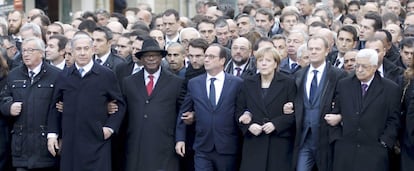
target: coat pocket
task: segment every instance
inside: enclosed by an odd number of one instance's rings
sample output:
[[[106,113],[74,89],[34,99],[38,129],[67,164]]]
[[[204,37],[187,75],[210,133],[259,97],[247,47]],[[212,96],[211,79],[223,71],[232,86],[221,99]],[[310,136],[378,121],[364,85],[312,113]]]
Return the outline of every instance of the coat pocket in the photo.
[[[17,157],[22,155],[23,147],[24,136],[23,129],[23,125],[15,125],[11,131],[12,139],[11,146],[12,152],[12,156],[17,156]]]

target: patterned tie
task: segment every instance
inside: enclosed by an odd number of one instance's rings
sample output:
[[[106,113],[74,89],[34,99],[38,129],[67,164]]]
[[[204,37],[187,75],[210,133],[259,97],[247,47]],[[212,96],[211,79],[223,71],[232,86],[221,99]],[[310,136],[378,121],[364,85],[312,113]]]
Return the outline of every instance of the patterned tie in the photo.
[[[95,59],[96,63],[97,63],[101,65],[102,61],[101,59],[97,58]]]
[[[214,82],[217,79],[215,78],[211,78],[210,81],[210,86],[209,99],[211,103],[214,108],[216,107],[216,94]]]
[[[81,77],[85,76],[84,75],[85,70],[83,68],[79,68],[78,71]]]
[[[292,63],[291,66],[291,70],[297,69],[296,68],[298,64],[296,63]]]
[[[236,76],[240,76],[241,74],[241,68],[237,67],[234,69],[238,72],[236,72]]]
[[[29,73],[31,84],[33,84],[35,75],[35,72],[31,71],[29,71]]]
[[[147,85],[146,86],[147,92],[149,97],[150,96],[151,96],[153,89],[154,83],[154,79],[153,81],[154,77],[153,75],[149,75],[148,78],[150,79]]]
[[[335,62],[335,67],[339,68],[339,67],[341,63],[340,59],[338,57]]]
[[[317,84],[317,75],[318,71],[317,70],[313,70],[314,75],[311,83],[310,91],[309,100],[311,104],[315,99],[316,94],[318,85]]]
[[[365,84],[361,84],[362,92],[362,96],[364,97],[367,91],[368,85],[364,83]]]

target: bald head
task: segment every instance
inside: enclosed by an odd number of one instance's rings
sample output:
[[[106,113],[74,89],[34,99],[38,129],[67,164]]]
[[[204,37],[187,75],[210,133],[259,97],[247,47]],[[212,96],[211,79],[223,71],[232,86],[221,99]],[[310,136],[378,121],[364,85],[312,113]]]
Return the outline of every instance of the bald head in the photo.
[[[145,10],[140,10],[137,14],[137,19],[144,22],[148,27],[151,23],[152,19],[152,15],[149,11]]]

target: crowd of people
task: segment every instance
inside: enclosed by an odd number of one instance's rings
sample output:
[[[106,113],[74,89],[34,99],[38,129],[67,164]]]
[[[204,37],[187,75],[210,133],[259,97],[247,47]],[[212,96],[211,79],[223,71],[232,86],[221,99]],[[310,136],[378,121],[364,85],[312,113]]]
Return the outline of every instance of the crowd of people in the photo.
[[[414,169],[414,64],[414,0],[401,1],[345,0],[299,0],[290,6],[279,0],[237,0],[237,6],[213,1],[196,1],[196,16],[182,16],[176,9],[168,9],[157,14],[146,4],[125,8],[122,13],[101,10],[74,12],[71,23],[52,21],[41,9],[33,9],[25,12],[16,10],[0,17],[0,171],[78,171],[82,170],[117,171],[249,171],[253,170],[268,171],[342,171],[357,170],[380,171],[410,171]]]

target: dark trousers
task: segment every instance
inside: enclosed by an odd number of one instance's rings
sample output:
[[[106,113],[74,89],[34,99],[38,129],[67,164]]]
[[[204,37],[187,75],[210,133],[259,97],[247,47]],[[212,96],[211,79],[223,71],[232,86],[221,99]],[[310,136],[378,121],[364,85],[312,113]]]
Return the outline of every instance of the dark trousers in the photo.
[[[312,171],[316,165],[317,145],[318,138],[316,134],[312,134],[312,131],[309,129],[302,146],[300,147],[298,157],[297,167],[297,171]]]
[[[195,170],[198,171],[237,171],[238,168],[237,163],[237,159],[238,159],[236,154],[228,155],[230,154],[219,154],[215,149],[211,152],[204,152],[196,151],[195,154],[194,160],[195,166]]]

